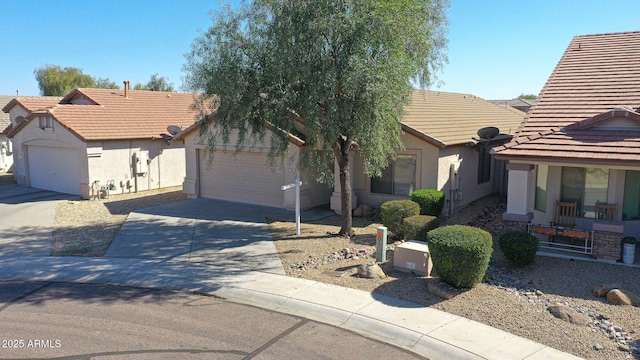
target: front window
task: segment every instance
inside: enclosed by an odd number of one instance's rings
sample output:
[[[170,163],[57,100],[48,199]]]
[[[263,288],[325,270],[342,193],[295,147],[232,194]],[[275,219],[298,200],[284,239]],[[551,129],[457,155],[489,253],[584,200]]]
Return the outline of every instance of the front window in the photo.
[[[634,170],[626,170],[625,175],[624,198],[622,220],[636,220],[640,219],[640,171]]]
[[[39,128],[42,129],[52,129],[53,127],[52,119],[49,117],[39,117]]]
[[[538,165],[537,168],[536,181],[535,204],[535,209],[539,211],[546,212],[546,205],[547,187],[548,165]]]
[[[380,177],[371,177],[371,192],[374,193],[410,196],[415,189],[416,167],[416,155],[398,155],[394,161],[390,163],[388,167],[383,170]]]
[[[489,181],[491,177],[491,157],[490,153],[487,148],[482,147],[478,147],[478,164],[477,183],[481,184],[485,183]]]
[[[589,218],[595,218],[595,203],[606,203],[607,199],[609,172],[609,169],[597,168],[562,167],[561,192],[561,201],[566,202],[577,202],[578,216]]]

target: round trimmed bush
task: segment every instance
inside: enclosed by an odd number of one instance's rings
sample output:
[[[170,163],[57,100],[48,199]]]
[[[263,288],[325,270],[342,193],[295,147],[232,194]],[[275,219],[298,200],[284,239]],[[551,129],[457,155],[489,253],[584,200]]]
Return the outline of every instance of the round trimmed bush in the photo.
[[[420,214],[423,215],[440,216],[444,207],[445,201],[445,197],[443,192],[438,190],[432,189],[421,189],[414,191],[411,195],[411,200],[419,204],[420,206]]]
[[[438,228],[428,232],[428,241],[434,269],[442,280],[457,288],[471,288],[482,281],[488,267],[492,252],[492,237],[490,233],[479,228],[459,225],[452,225]]]
[[[380,208],[380,215],[383,225],[387,227],[389,231],[393,233],[396,238],[403,238],[403,219],[415,215],[419,215],[420,211],[420,206],[416,203],[410,200],[391,200],[382,204]]]
[[[504,254],[505,258],[511,262],[514,266],[523,266],[532,263],[539,248],[539,239],[536,237],[526,232],[518,231],[511,231],[503,234],[499,236],[498,243],[499,247]]]
[[[405,239],[410,240],[417,240],[425,242],[427,241],[427,233],[431,230],[437,228],[439,225],[439,220],[436,216],[422,215],[415,215],[403,219],[403,231]]]

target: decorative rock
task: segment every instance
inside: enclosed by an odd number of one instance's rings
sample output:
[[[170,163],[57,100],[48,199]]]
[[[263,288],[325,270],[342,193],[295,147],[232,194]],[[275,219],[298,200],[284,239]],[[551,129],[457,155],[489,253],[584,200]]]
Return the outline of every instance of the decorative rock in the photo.
[[[619,285],[615,284],[603,284],[596,286],[593,290],[593,295],[597,297],[606,297],[608,292],[614,289],[616,289],[620,287]]]
[[[601,344],[597,343],[593,345],[594,349],[598,351],[603,349],[603,346]]]
[[[579,313],[571,307],[564,305],[552,305],[547,308],[548,311],[557,318],[568,322],[572,324],[579,325],[586,325],[591,322],[591,319],[587,316]]]
[[[387,276],[378,264],[372,263],[374,264],[365,264],[359,265],[357,269],[357,273],[360,277],[367,278],[386,278]]]
[[[448,300],[452,298],[458,294],[455,288],[450,285],[443,282],[437,279],[431,279],[427,281],[428,289],[430,293],[443,299]]]
[[[545,295],[543,294],[545,293],[540,290],[536,290],[535,293],[535,295],[540,296]]]
[[[621,351],[628,352],[630,351],[630,347],[628,345],[622,344],[618,344],[618,349]]]
[[[633,293],[629,291],[621,289],[613,289],[607,293],[606,297],[608,302],[613,304],[620,305],[629,305],[633,306],[640,307],[640,297]]]

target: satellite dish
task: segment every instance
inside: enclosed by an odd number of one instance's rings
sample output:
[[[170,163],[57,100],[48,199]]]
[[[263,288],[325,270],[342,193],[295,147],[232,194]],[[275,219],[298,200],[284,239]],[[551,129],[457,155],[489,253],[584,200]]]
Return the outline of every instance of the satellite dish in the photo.
[[[182,128],[181,126],[175,125],[171,125],[167,127],[167,131],[173,136],[174,136],[181,132]]]
[[[479,136],[480,140],[486,140],[484,141],[490,140],[498,135],[500,131],[497,127],[484,127],[486,128],[482,128],[477,131],[477,135]]]

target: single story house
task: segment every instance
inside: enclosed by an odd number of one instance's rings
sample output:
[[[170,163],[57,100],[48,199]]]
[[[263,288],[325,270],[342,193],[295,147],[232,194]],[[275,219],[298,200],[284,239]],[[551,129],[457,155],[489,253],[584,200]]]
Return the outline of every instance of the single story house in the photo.
[[[539,102],[532,107],[522,127],[512,141],[494,149],[495,158],[508,161],[509,181],[506,212],[502,218],[525,227],[543,239],[543,250],[580,253],[603,260],[619,260],[621,241],[626,236],[640,238],[640,31],[630,32],[586,35],[574,37],[540,93]]]
[[[5,135],[0,131],[0,172],[8,172],[12,171],[13,165],[13,148],[11,140]],[[5,112],[0,112],[0,130],[3,130],[9,126],[10,122],[9,115],[4,113]],[[0,107],[3,107],[14,98],[11,96],[0,95]]]
[[[415,90],[412,95],[412,102],[406,109],[406,114],[402,121],[402,138],[405,148],[385,170],[380,178],[368,177],[364,172],[362,162],[357,151],[352,152],[351,170],[354,205],[363,204],[376,207],[389,200],[407,199],[415,189],[436,189],[444,192],[446,200],[444,214],[453,214],[473,201],[495,193],[506,193],[506,173],[504,163],[494,161],[490,155],[491,148],[509,141],[524,119],[525,113],[509,106],[499,106],[473,95],[468,94],[423,90]],[[339,173],[336,166],[336,185],[331,200],[331,208],[340,212],[340,196]]]
[[[376,207],[388,200],[408,198],[413,190],[427,188],[444,190],[447,200],[446,212],[454,212],[472,201],[506,188],[504,164],[496,164],[488,153],[491,147],[509,141],[525,117],[524,113],[511,107],[499,106],[472,95],[431,91],[415,90],[402,125],[405,148],[383,173],[382,177],[372,179],[366,176],[357,151],[353,151],[351,156],[353,195],[353,206],[364,204]],[[209,156],[205,143],[199,138],[197,125],[179,134],[176,139],[185,141],[186,171],[184,191],[191,196],[237,201],[291,209],[295,203],[294,190],[281,191],[280,186],[293,182],[299,174],[303,183],[301,190],[301,205],[303,209],[329,203],[332,210],[340,212],[340,186],[337,164],[335,187],[329,188],[314,181],[313,173],[297,173],[295,161],[297,154],[304,145],[302,137],[290,136],[290,157],[281,168],[269,168],[267,157],[269,150],[268,141],[236,153],[234,139],[226,147],[221,143],[215,145],[213,156]]]
[[[281,190],[282,186],[294,183],[297,177],[301,180],[300,195],[300,206],[303,210],[327,204],[332,191],[327,185],[316,182],[314,171],[298,171],[296,160],[305,143],[302,138],[289,133],[289,143],[288,158],[279,166],[270,166],[268,156],[270,149],[270,139],[268,134],[263,143],[257,143],[247,147],[240,151],[236,151],[237,134],[232,134],[229,144],[223,144],[221,140],[210,150],[199,134],[200,127],[196,124],[176,135],[176,141],[184,141],[186,161],[186,174],[183,185],[183,191],[190,197],[201,197],[295,210],[295,189]]]
[[[526,113],[530,110],[531,107],[537,103],[537,99],[535,100],[531,100],[519,98],[507,100],[488,100],[491,102],[498,105],[505,106],[507,105],[513,107]]]
[[[133,192],[181,185],[185,172],[183,142],[173,142],[168,126],[175,132],[194,123],[195,114],[191,109],[193,94],[130,90],[126,81],[124,90],[86,88],[74,89],[62,99],[17,97],[4,106],[3,111],[10,114],[10,124],[3,133],[13,140],[14,176],[19,185],[79,195],[86,198],[117,192]]]

